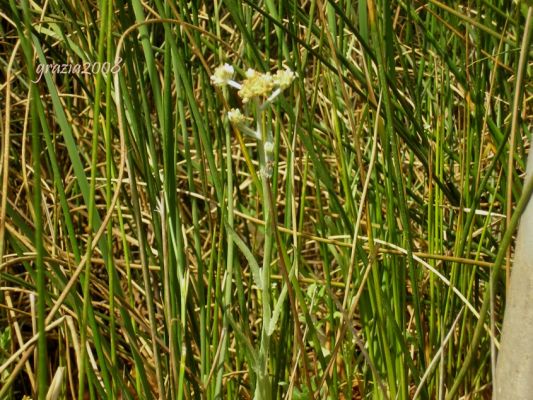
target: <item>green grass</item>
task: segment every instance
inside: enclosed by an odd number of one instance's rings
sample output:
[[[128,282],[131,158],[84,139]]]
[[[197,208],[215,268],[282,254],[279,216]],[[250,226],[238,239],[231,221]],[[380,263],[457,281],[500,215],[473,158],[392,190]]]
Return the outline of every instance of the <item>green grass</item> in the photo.
[[[351,1],[209,2],[118,1],[46,3],[0,0],[1,124],[0,221],[0,399],[34,398],[215,399],[382,399],[489,398],[504,309],[514,231],[531,188],[523,183],[531,126],[531,64],[526,64],[522,84],[516,81],[520,62],[531,50],[523,41],[527,4],[498,0],[467,2]],[[248,67],[264,73],[290,67],[298,76],[268,107],[242,102],[237,90],[212,85],[211,74],[224,62],[235,67],[235,79],[242,82]],[[81,64],[108,63],[114,73],[41,74],[39,64]],[[263,139],[257,141],[228,121],[227,111],[240,108]],[[271,177],[262,172],[270,161],[263,142],[273,142]]]

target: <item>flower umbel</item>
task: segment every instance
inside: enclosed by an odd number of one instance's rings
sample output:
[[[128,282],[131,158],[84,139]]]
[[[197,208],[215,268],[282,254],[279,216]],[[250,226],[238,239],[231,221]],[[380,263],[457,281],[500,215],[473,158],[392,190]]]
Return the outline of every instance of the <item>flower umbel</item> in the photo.
[[[247,103],[252,99],[256,99],[257,110],[258,114],[256,116],[260,121],[265,109],[281,94],[284,89],[288,88],[297,75],[287,67],[283,70],[279,70],[273,75],[268,72],[263,74],[249,67],[245,74],[246,78],[240,83],[234,80],[233,81],[234,67],[226,63],[216,68],[211,78],[212,84],[216,86],[223,86],[228,85],[238,90],[238,94],[241,98],[243,103]],[[272,151],[272,135],[269,131],[264,138],[259,123],[256,129],[248,126],[246,122],[251,119],[242,113],[239,109],[233,108],[227,114],[228,120],[242,132],[251,137],[259,141],[264,141],[266,146],[265,151],[269,162]],[[261,98],[261,102],[257,101]]]
[[[228,85],[237,89],[239,95],[242,99],[243,103],[249,102],[251,98],[262,97],[267,99],[261,106],[264,108],[270,103],[284,90],[289,87],[297,75],[288,68],[282,70],[278,70],[275,75],[268,73],[262,73],[250,68],[245,73],[246,78],[241,84],[233,80],[234,70],[233,66],[226,63],[215,69],[214,73],[211,77],[212,84],[216,86],[223,86]]]

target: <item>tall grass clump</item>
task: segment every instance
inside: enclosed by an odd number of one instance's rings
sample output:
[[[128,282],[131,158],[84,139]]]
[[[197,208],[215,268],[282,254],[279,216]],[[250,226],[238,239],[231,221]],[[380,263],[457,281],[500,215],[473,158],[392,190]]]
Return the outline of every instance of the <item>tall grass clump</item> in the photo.
[[[493,392],[496,361],[514,256],[514,233],[531,191],[524,178],[531,131],[530,32],[531,9],[527,2],[492,0],[473,2],[346,0],[207,2],[118,0],[47,2],[0,0],[1,116],[0,147],[0,398],[247,399],[427,399],[490,398]]]

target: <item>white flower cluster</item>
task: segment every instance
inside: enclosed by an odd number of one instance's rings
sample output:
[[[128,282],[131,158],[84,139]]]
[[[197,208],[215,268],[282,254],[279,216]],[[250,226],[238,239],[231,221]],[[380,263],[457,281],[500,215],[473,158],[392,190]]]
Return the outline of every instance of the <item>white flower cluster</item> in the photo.
[[[273,76],[271,73],[261,73],[252,69],[246,70],[245,79],[241,82],[237,82],[233,78],[235,72],[233,66],[225,64],[216,68],[211,78],[212,84],[216,86],[229,86],[238,90],[238,94],[241,98],[244,104],[248,103],[250,100],[255,99],[258,105],[259,119],[267,106],[280,95],[282,91],[289,87],[297,75],[288,68],[277,71]],[[271,176],[272,172],[272,155],[274,151],[273,139],[271,134],[267,134],[265,139],[260,130],[262,125],[259,123],[255,131],[245,123],[252,118],[247,117],[238,109],[232,108],[227,115],[229,121],[237,127],[244,133],[263,143],[263,150],[266,163],[261,169],[261,173],[266,176]],[[260,103],[259,99],[264,99]]]
[[[289,87],[297,75],[291,70],[287,68],[282,70],[278,70],[273,76],[271,73],[261,73],[250,68],[246,72],[246,78],[240,83],[232,79],[235,71],[233,67],[227,63],[216,68],[214,73],[211,77],[212,84],[216,86],[223,86],[227,85],[238,89],[238,93],[244,104],[253,98],[260,97],[265,97],[268,104],[275,99],[283,90]]]

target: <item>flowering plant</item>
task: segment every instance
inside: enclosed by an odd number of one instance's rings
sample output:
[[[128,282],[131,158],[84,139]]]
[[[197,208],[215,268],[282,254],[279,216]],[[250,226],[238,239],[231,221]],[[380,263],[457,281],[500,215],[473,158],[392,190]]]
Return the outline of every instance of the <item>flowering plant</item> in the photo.
[[[237,89],[244,105],[250,104],[256,120],[256,125],[255,129],[248,124],[254,120],[239,109],[233,108],[227,114],[228,120],[242,132],[258,141],[260,171],[263,195],[263,210],[265,226],[265,236],[262,269],[258,264],[251,252],[235,233],[232,234],[233,240],[247,256],[254,279],[262,298],[262,323],[261,340],[258,355],[251,363],[256,374],[256,384],[254,400],[267,400],[272,398],[270,385],[269,366],[270,337],[274,331],[287,290],[286,285],[280,294],[273,313],[271,307],[270,288],[270,268],[274,234],[273,227],[275,223],[273,209],[270,178],[272,174],[273,166],[274,143],[271,131],[265,128],[265,110],[281,93],[284,89],[288,88],[295,78],[295,73],[289,69],[278,70],[275,74],[258,72],[252,69],[247,69],[243,82],[238,82],[234,80],[235,69],[227,63],[216,68],[211,80],[214,86],[227,86]],[[232,227],[228,223],[228,231]]]

